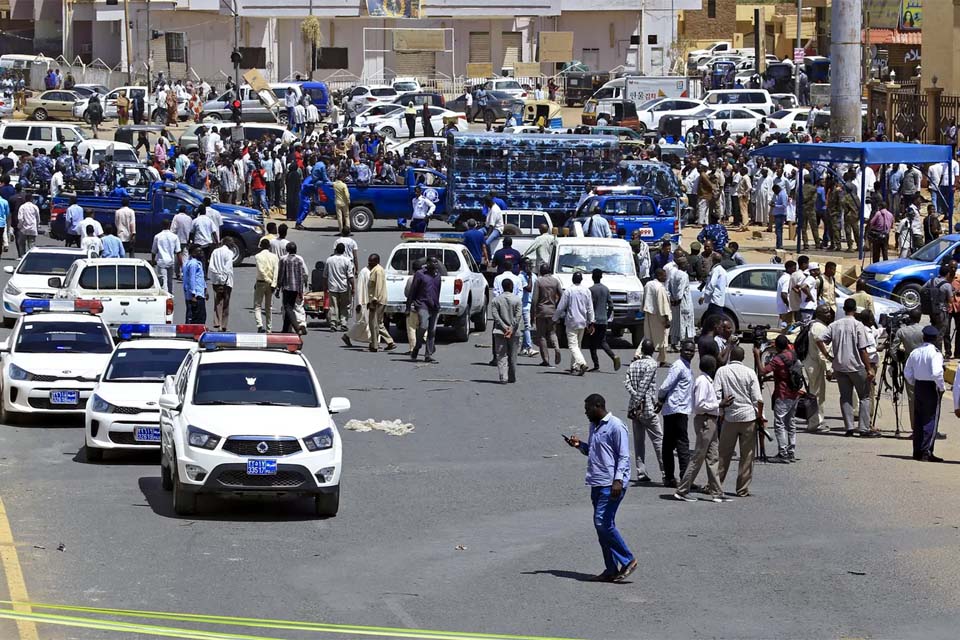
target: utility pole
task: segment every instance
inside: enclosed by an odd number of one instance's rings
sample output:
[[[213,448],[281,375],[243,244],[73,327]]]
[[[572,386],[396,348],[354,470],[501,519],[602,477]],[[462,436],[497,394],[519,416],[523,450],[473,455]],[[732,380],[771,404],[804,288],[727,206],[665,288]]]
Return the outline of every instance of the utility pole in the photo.
[[[760,9],[754,9],[754,42],[755,46],[754,51],[755,64],[754,65],[755,73],[758,77],[762,71],[761,62],[765,60],[765,40],[761,40],[765,35],[761,34],[760,13]]]
[[[146,0],[146,24],[147,36],[146,40],[147,44],[147,55],[146,59],[147,77],[147,87],[152,83],[152,67],[151,63],[152,53],[152,41],[153,37],[151,27],[151,0]]]
[[[314,74],[316,67],[316,63],[317,49],[316,42],[312,40],[311,43],[311,57],[309,69],[310,69],[310,74],[309,78],[312,82],[314,78]],[[310,18],[314,15],[314,0],[310,0],[309,11]]]
[[[234,50],[239,55],[240,25],[240,18],[238,10],[237,0],[233,0],[232,5],[232,9],[234,21]],[[239,97],[239,90],[240,86],[239,77],[240,59],[238,55],[234,59],[234,80],[236,87],[237,96]]]
[[[638,12],[637,31],[636,71],[638,75],[643,74],[642,49],[643,47],[643,21],[645,6],[645,0],[640,0],[640,7]]]
[[[127,61],[127,77],[128,85],[133,85],[133,59],[132,40],[130,24],[130,15],[129,8],[130,0],[124,0],[124,23],[126,46],[125,45]]]
[[[800,73],[802,61],[798,62],[796,58],[796,49],[803,49],[802,36],[802,8],[803,0],[797,0],[796,42],[795,49],[794,62],[795,94],[799,102],[800,99]]]
[[[830,129],[832,137],[839,141],[860,141],[862,136],[860,108],[861,98],[861,56],[862,0],[834,0],[831,9],[832,42],[831,47],[831,118]]]

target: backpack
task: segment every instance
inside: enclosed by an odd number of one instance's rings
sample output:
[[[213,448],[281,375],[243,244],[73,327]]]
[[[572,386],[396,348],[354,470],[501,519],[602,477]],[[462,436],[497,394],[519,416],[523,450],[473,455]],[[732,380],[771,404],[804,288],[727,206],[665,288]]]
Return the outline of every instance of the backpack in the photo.
[[[798,391],[803,390],[806,384],[802,365],[798,357],[795,357],[789,368],[788,387],[793,391]]]
[[[933,307],[937,291],[937,287],[935,283],[936,277],[931,277],[924,285],[921,289],[919,295],[921,313],[927,315],[932,314],[934,310]]]
[[[802,326],[794,341],[794,347],[796,355],[798,361],[802,361],[806,359],[809,353],[809,335],[811,322]]]

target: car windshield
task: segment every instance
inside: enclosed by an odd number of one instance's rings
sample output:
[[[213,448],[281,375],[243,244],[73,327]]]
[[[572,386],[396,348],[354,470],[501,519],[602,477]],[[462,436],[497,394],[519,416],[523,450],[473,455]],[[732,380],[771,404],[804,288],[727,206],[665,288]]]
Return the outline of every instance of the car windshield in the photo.
[[[416,83],[411,81],[412,82],[398,82],[394,83],[393,87],[396,91],[401,92],[410,92],[417,91],[419,87]]]
[[[642,111],[650,108],[657,104],[663,100],[663,98],[654,98],[643,103],[637,106],[637,112]]]
[[[305,366],[270,363],[231,362],[201,364],[198,369],[193,403],[199,405],[235,404],[240,405],[270,405],[312,407],[319,406],[316,392],[308,370]]]
[[[16,353],[72,353],[109,354],[113,348],[112,341],[104,326],[98,323],[88,322],[33,322],[25,319],[19,332],[15,348]]]
[[[29,252],[24,258],[16,273],[27,275],[61,275],[65,274],[74,261],[83,256],[78,253],[63,253]]]
[[[522,90],[522,86],[518,82],[514,81],[500,81],[495,84],[495,89],[502,91],[518,90]]]
[[[141,161],[134,151],[127,149],[115,149],[113,152],[114,156],[113,157],[114,161],[118,162],[135,164]],[[93,151],[93,160],[92,164],[98,165],[102,163],[106,155],[107,151],[106,149],[98,149]]]
[[[923,262],[934,262],[942,253],[956,244],[956,240],[951,240],[944,238],[938,238],[924,246],[910,256],[911,259]]]
[[[190,350],[189,345],[182,348],[159,347],[151,348],[131,348],[118,350],[113,356],[106,370],[104,380],[110,382],[161,381],[168,375],[172,375],[176,373],[185,357]]]
[[[577,271],[589,273],[596,269],[600,269],[607,274],[630,275],[636,275],[634,259],[629,247],[618,247],[606,245],[598,246],[582,245],[578,246],[561,246],[558,255],[559,273],[573,273]]]
[[[786,110],[779,110],[770,115],[768,119],[781,119],[786,117],[790,115],[790,111]]]

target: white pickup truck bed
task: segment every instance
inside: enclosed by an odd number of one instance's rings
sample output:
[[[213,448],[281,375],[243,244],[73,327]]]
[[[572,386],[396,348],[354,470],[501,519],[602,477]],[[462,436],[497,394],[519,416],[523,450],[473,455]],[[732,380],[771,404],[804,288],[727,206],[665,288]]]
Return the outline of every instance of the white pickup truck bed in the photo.
[[[162,288],[152,266],[144,260],[136,258],[96,258],[76,260],[63,278],[55,297],[62,299],[100,300],[104,308],[101,316],[108,325],[115,328],[121,324],[130,323],[163,324],[173,322],[173,297]]]

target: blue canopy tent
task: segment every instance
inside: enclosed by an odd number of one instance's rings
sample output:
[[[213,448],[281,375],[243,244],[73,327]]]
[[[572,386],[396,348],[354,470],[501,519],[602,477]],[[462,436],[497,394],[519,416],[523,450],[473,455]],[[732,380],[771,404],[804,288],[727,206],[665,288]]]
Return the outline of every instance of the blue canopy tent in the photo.
[[[857,143],[835,143],[775,144],[751,151],[751,155],[789,160],[799,165],[797,216],[798,231],[797,236],[797,252],[801,251],[802,205],[803,162],[821,162],[855,164],[860,167],[860,175],[864,175],[866,165],[906,163],[915,164],[946,163],[951,168],[952,147],[945,145],[925,145],[905,143],[873,142]],[[864,244],[865,180],[860,179],[859,258],[864,258]],[[949,185],[946,199],[949,209],[949,226],[953,230],[953,171],[948,169]]]

